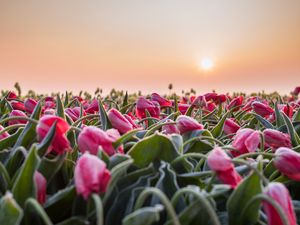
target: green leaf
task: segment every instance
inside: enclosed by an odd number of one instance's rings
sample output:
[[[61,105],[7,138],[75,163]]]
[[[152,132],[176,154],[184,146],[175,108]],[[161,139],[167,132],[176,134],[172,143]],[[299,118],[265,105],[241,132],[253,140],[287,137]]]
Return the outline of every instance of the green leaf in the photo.
[[[274,129],[274,127],[269,121],[265,119],[261,116],[255,113],[252,113],[259,122],[266,128],[270,129]]]
[[[47,152],[47,151],[51,144],[56,132],[56,128],[57,122],[56,120],[51,127],[47,134],[44,138],[41,143],[37,145],[37,150],[38,154],[40,157],[44,156]]]
[[[251,205],[251,210],[249,210],[245,213],[243,218],[240,217],[242,211],[252,197],[262,192],[262,187],[261,183],[260,178],[255,172],[253,172],[245,178],[243,180],[233,192],[229,198],[227,202],[227,207],[229,218],[229,225],[238,225],[245,224],[249,225],[257,223],[259,212],[260,205],[259,203]]]
[[[69,103],[69,95],[67,91],[66,92],[65,94],[64,107],[68,107],[67,106]]]
[[[165,135],[160,134],[156,133],[138,142],[129,150],[128,155],[130,155],[134,160],[134,164],[139,167],[144,167],[148,165],[155,160],[163,160],[167,162],[170,162],[176,158],[179,154],[170,138]]]
[[[32,198],[28,198],[25,203],[24,216],[25,225],[33,225],[31,224],[40,225],[53,225],[53,224],[48,216],[42,207],[36,200]]]
[[[124,106],[128,105],[128,95],[127,90],[123,99],[122,107],[126,107]]]
[[[275,110],[276,123],[277,127],[279,127],[283,125],[285,123],[283,117],[278,108],[278,103],[276,102],[274,106]]]
[[[56,100],[56,112],[57,116],[61,117],[62,119],[66,120],[64,109],[64,106],[62,102],[59,94],[58,93]]]
[[[89,221],[82,217],[76,216],[69,218],[61,222],[56,224],[57,225],[88,225],[90,224]]]
[[[110,122],[106,112],[103,106],[103,104],[100,98],[98,102],[99,110],[100,118],[103,131],[104,130],[106,130],[112,128],[111,122]]]
[[[23,130],[23,128],[19,128],[15,133],[4,139],[0,140],[0,151],[1,151],[8,148],[12,147],[16,142],[16,141],[19,137]]]
[[[136,133],[140,131],[140,129],[135,129],[133,130],[132,130],[124,134],[113,143],[113,147],[116,149],[121,145],[131,139]]]
[[[215,137],[216,137],[220,136],[223,130],[224,124],[227,117],[231,112],[229,110],[228,112],[224,114],[215,127],[212,129],[211,134]]]
[[[48,182],[52,181],[51,180],[61,168],[65,160],[66,155],[65,154],[62,154],[58,155],[54,158],[50,159],[45,157],[43,157],[39,165],[38,171],[45,177]]]
[[[162,212],[164,208],[163,206],[159,204],[160,205],[156,205],[153,207],[146,207],[139,209],[128,215],[123,219],[122,224],[125,225],[150,225],[154,223],[159,221],[160,217],[160,213]]]
[[[4,193],[9,187],[10,189],[11,181],[10,177],[7,171],[5,166],[0,162],[0,178],[2,178],[0,184],[0,190]]]
[[[6,193],[5,196],[2,197],[0,201],[0,224],[7,225],[16,225],[20,224],[23,215],[23,211],[14,199],[11,193]]]
[[[295,130],[295,129],[288,116],[284,113],[282,113],[283,118],[288,130],[289,135],[290,135],[293,146],[297,146],[300,145],[300,139],[298,135]]]
[[[34,183],[34,173],[37,169],[40,161],[40,159],[37,154],[37,151],[36,146],[32,146],[26,159],[22,166],[20,171],[14,183],[12,191],[15,199],[22,206],[23,206],[27,198],[32,197],[36,197],[36,187]]]

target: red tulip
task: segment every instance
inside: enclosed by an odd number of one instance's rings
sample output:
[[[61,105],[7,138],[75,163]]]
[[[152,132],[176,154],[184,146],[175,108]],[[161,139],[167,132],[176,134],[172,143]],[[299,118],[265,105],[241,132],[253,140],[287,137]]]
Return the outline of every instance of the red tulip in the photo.
[[[159,118],[160,113],[160,109],[159,105],[156,101],[152,101],[148,100],[141,96],[141,97],[138,98],[136,105],[136,115],[140,118],[145,118],[146,116],[145,110],[147,110],[150,114],[152,117]]]
[[[152,101],[155,101],[159,103],[161,107],[171,107],[172,105],[171,101],[165,98],[164,98],[158,94],[156,93],[152,93],[151,98]]]
[[[239,97],[234,98],[229,104],[227,107],[228,110],[234,109],[232,110],[235,111],[239,110],[243,102],[243,97],[241,96],[237,96]]]
[[[170,124],[168,125],[164,125],[162,128],[162,132],[166,134],[179,134],[180,132],[176,125],[177,124]],[[173,120],[169,119],[167,119],[166,122],[174,122]]]
[[[135,119],[137,119],[133,117],[135,116],[128,114],[124,114],[124,116],[127,120],[132,126],[134,129],[141,127],[135,123],[133,119],[134,118]]]
[[[81,108],[79,107],[76,107],[72,108],[67,108],[66,107],[65,112],[72,120],[73,121],[75,122],[76,121],[80,118],[81,110]],[[84,110],[83,109],[82,116],[85,116],[86,114]]]
[[[283,211],[288,220],[288,224],[291,225],[297,225],[296,218],[291,198],[289,192],[285,186],[281,183],[277,182],[272,182],[266,187],[265,194],[278,203]],[[265,201],[263,201],[263,208],[267,216],[268,220],[268,225],[282,225],[284,224],[281,219],[275,208],[272,205]]]
[[[213,92],[211,93],[207,93],[204,95],[207,102],[208,101],[213,100],[214,101],[218,98],[218,94]]]
[[[1,140],[8,137],[9,135],[9,133],[7,132],[3,132],[5,133],[0,134],[0,140]],[[2,125],[0,125],[0,131],[2,131],[4,129]]]
[[[106,132],[99,128],[92,126],[88,126],[90,127],[85,127],[80,133],[78,137],[78,143],[79,149],[82,153],[87,152],[92,153],[90,154],[97,155],[98,153],[99,147],[101,146],[104,152],[105,151],[109,156],[114,155],[116,151],[113,146],[112,143],[116,141],[119,137],[120,136],[117,130],[113,129],[111,129],[107,131]],[[116,150],[120,153],[123,153],[123,148],[120,147]]]
[[[247,153],[256,151],[256,150],[258,147],[260,142],[260,138],[259,131],[256,131],[249,128],[245,128],[239,130],[234,137],[232,144],[232,148],[233,147],[238,150],[236,151],[232,151],[232,155],[235,156],[239,156],[239,155]]]
[[[66,133],[69,129],[70,128],[68,123],[60,117],[51,115],[44,115],[39,121],[39,122],[36,128],[36,133],[37,131],[39,141],[42,141],[45,137],[54,123],[57,122],[56,125],[56,129],[54,137],[51,145],[48,150],[48,152],[53,151],[57,153],[57,154],[61,154],[70,149],[70,144],[66,136]]]
[[[42,205],[45,203],[46,199],[46,194],[47,182],[45,178],[40,172],[36,171],[35,170],[34,177],[34,181],[36,186],[37,198],[38,202]]]
[[[293,180],[300,181],[300,154],[296,152],[289,148],[283,147],[281,147],[276,150],[275,155],[274,164],[277,169],[286,176]]]
[[[43,108],[42,111],[44,115],[55,115],[56,113],[56,111],[55,110],[51,108],[47,109]]]
[[[274,149],[276,149],[280,147],[288,147],[288,148],[292,147],[291,142],[290,136],[289,135],[276,130],[270,129],[265,129],[263,132],[264,137],[265,141],[265,145]]]
[[[29,98],[24,102],[25,110],[26,112],[30,114],[34,111],[36,104],[37,106],[37,101],[31,98]]]
[[[181,134],[185,133],[186,132],[197,130],[201,130],[204,129],[204,126],[196,121],[196,120],[188,116],[183,115],[179,115],[176,120],[177,126]]]
[[[233,119],[229,118],[230,119],[226,119],[224,125],[224,133],[227,135],[231,134],[235,134],[240,128],[240,127],[236,122],[235,123]]]
[[[82,195],[85,200],[87,200],[89,196],[93,193],[102,193],[106,191],[111,176],[110,171],[106,168],[106,164],[96,156],[86,153],[79,158],[76,164],[74,173],[75,185],[77,194]]]
[[[52,109],[56,107],[56,106],[55,102],[51,101],[45,101],[44,106],[45,109]]]
[[[300,86],[298,86],[294,89],[293,94],[297,96],[300,92]]]
[[[92,114],[99,111],[98,99],[97,101],[97,99],[93,99],[91,103],[89,104],[87,110],[86,108],[86,113],[88,113]]]
[[[215,103],[211,102],[207,103],[207,106],[204,108],[210,112],[214,111],[216,107]]]
[[[11,91],[9,91],[7,97],[9,99],[17,99],[17,96],[15,92]]]
[[[278,107],[281,112],[285,113],[288,117],[292,118],[293,117],[293,113],[294,107],[289,104],[279,104]]]
[[[25,111],[25,107],[23,102],[15,101],[11,101],[10,103],[13,109],[16,110]]]
[[[108,117],[113,127],[117,129],[121,134],[123,134],[133,129],[133,127],[131,123],[127,120],[125,116],[123,116],[117,109],[111,108],[108,113]]]
[[[207,162],[211,170],[215,171],[219,179],[224,183],[229,185],[233,188],[234,188],[239,184],[242,179],[241,177],[236,171],[230,157],[219,147],[217,147],[211,151],[208,155]]]
[[[256,113],[261,116],[264,117],[268,116],[274,113],[274,111],[271,107],[266,104],[260,103],[262,102],[255,101],[252,103],[252,107],[255,112]]]
[[[218,104],[226,102],[227,98],[226,95],[222,94],[221,94],[217,96],[214,101],[215,101],[216,104]]]
[[[179,103],[178,106],[178,110],[179,110],[181,114],[185,114],[188,109],[190,105],[189,104],[185,104]]]
[[[26,117],[28,116],[22,111],[18,110],[12,110],[12,111],[9,115],[9,117],[17,116]],[[27,122],[27,120],[17,119],[15,120],[11,120],[7,123],[9,123],[9,125],[18,124],[26,124]]]
[[[193,100],[192,105],[198,107],[202,107],[200,108],[204,107],[207,107],[207,102],[205,96],[201,96],[201,95],[199,96]]]

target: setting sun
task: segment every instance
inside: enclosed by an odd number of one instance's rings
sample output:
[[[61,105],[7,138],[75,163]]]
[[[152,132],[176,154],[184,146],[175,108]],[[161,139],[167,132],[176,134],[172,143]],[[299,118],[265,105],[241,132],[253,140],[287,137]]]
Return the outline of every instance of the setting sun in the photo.
[[[214,67],[214,63],[212,59],[210,58],[205,58],[201,60],[201,64],[200,65],[201,69],[206,71],[210,70]]]

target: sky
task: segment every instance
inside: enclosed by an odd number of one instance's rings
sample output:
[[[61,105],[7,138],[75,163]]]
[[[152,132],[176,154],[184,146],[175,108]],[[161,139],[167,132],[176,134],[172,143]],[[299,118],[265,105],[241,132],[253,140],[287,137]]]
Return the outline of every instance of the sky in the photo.
[[[9,0],[0,0],[0,89],[12,89],[15,82],[19,82],[25,91],[31,89],[44,93],[69,90],[77,91],[84,90],[92,92],[99,86],[107,93],[112,87],[131,92],[140,90],[144,93],[168,93],[168,84],[172,83],[175,91],[188,90],[193,87],[199,94],[213,90],[221,93],[237,91],[255,92],[263,90],[267,92],[276,91],[288,93],[300,84],[300,0],[150,0],[63,0],[29,0],[25,1]],[[214,65],[209,71],[201,67],[202,60],[208,58]]]

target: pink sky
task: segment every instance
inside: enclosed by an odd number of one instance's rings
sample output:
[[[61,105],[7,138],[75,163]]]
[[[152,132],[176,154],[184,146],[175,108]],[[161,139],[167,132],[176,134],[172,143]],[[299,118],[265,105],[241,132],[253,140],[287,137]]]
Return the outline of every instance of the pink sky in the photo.
[[[287,93],[300,83],[300,0],[251,0],[202,0],[188,1],[174,0],[150,1],[143,0],[109,1],[60,1],[56,0],[48,1],[29,0],[25,1],[0,1],[0,65],[1,89],[11,89],[17,80],[25,90],[32,89],[43,92],[72,90],[77,91],[83,89],[93,92],[98,86],[107,92],[113,87],[129,91],[158,92],[165,93],[169,83],[173,83],[175,90],[179,92],[183,89],[195,88],[199,94],[214,89],[220,92],[244,91],[277,90],[282,93]],[[201,58],[210,57],[215,65],[211,71],[205,72],[199,68]]]

